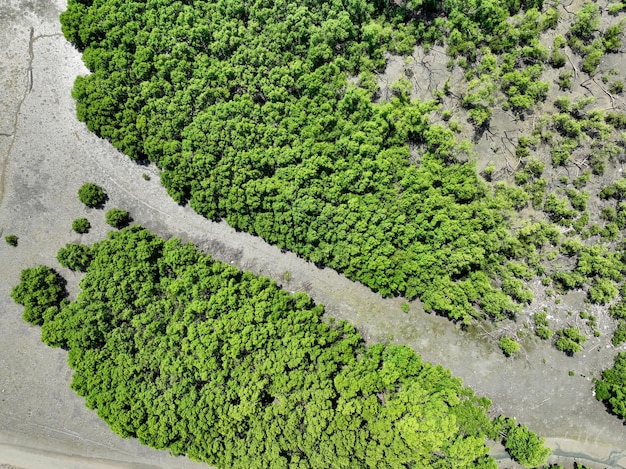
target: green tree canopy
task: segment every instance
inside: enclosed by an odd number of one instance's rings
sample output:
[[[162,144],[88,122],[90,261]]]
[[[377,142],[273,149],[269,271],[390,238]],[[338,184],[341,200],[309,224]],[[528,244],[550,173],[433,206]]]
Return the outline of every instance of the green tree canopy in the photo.
[[[41,338],[50,345],[69,349],[69,364],[75,369],[71,386],[119,435],[137,437],[141,442],[223,467],[371,467],[496,468],[495,461],[487,456],[486,435],[497,437],[486,413],[491,402],[478,398],[446,369],[426,363],[407,346],[383,345],[365,346],[361,336],[349,323],[322,320],[323,309],[303,293],[290,295],[271,281],[216,261],[174,238],[166,242],[137,226],[110,233],[107,239],[91,247],[93,257],[76,299],[45,319]],[[24,273],[13,297],[25,304],[41,296],[29,278],[46,267]],[[46,304],[59,304],[56,297]]]

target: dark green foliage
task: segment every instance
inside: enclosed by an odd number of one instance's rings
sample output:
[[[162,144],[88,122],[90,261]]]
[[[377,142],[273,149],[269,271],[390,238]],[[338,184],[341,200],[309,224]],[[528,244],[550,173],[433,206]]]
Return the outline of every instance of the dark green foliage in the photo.
[[[5,236],[5,241],[9,246],[16,247],[18,244],[18,237],[15,235],[9,235]]]
[[[79,219],[75,219],[72,223],[72,228],[76,233],[83,234],[88,233],[91,227],[91,225],[87,218],[77,218]]]
[[[502,337],[499,341],[499,346],[503,353],[508,357],[512,356],[520,350],[520,346],[518,342],[508,337]]]
[[[349,323],[322,321],[323,308],[315,305],[304,293],[290,295],[272,282],[211,259],[191,245],[182,245],[176,238],[166,242],[137,226],[114,232],[92,247],[93,259],[81,284],[82,291],[75,302],[65,305],[42,327],[42,339],[50,345],[69,349],[69,362],[74,370],[72,386],[120,436],[136,436],[141,442],[222,467],[442,467],[495,469],[496,463],[488,456],[484,436],[499,437],[485,413],[490,401],[477,398],[445,369],[425,363],[409,347],[377,345],[365,348],[361,337]],[[506,441],[513,457],[531,467],[538,455],[550,452],[523,427],[506,427]],[[34,285],[28,291],[29,301],[41,294]],[[19,290],[30,278],[26,270]],[[528,447],[521,448],[522,433]]]
[[[12,289],[11,296],[16,303],[24,306],[23,320],[34,325],[39,325],[44,323],[46,311],[50,310],[55,311],[67,295],[65,288],[66,282],[55,270],[45,266],[41,266],[23,270],[21,274],[20,283]]]
[[[626,342],[626,320],[622,320],[618,322],[618,326],[614,333],[611,341],[612,345],[616,347]]]
[[[458,162],[460,151],[451,130],[428,121],[437,104],[409,101],[406,83],[400,82],[390,102],[372,103],[375,87],[348,84],[346,74],[365,77],[384,65],[384,49],[402,41],[402,28],[396,19],[387,21],[383,15],[395,12],[361,1],[347,6],[324,3],[253,4],[242,10],[235,1],[193,2],[188,6],[147,4],[99,0],[88,5],[72,0],[62,18],[66,37],[84,51],[83,59],[92,73],[77,79],[74,89],[78,116],[93,130],[133,158],[154,161],[162,169],[161,181],[175,200],[212,219],[225,219],[230,225],[297,253],[316,264],[329,266],[387,296],[420,297],[427,308],[466,322],[481,309],[492,317],[508,316],[519,308],[512,299],[497,288],[497,263],[505,260],[501,250],[507,224],[502,211],[503,204],[476,175],[474,164]],[[537,79],[540,69],[533,64],[520,70],[507,70],[505,86],[512,107],[526,109],[526,101],[515,102],[516,95],[542,100],[544,85]],[[495,22],[504,25],[509,12],[493,4],[500,17],[478,15],[484,28]],[[420,148],[420,166],[410,164],[408,142]],[[523,22],[530,35],[537,31],[537,11]],[[529,47],[528,58],[542,54],[529,38],[517,42]],[[465,22],[459,15],[452,21]]]
[[[568,327],[557,331],[557,339],[555,344],[558,349],[570,355],[582,351],[582,346],[587,340],[585,336],[575,327]]]
[[[96,184],[92,183],[86,183],[80,187],[78,191],[78,196],[79,200],[87,206],[91,208],[98,207],[102,206],[107,199],[107,195],[101,187]]]
[[[624,90],[624,82],[621,80],[616,80],[609,85],[609,92],[615,94],[621,94]]]
[[[626,178],[622,178],[617,180],[612,184],[603,188],[598,195],[603,199],[614,199],[620,201],[626,199]]]
[[[626,352],[619,352],[615,358],[614,367],[607,369],[602,372],[602,378],[595,383],[595,393],[597,399],[605,403],[609,411],[621,418],[626,420]]]
[[[122,228],[128,225],[132,220],[132,219],[128,211],[122,209],[116,208],[112,208],[106,212],[105,217],[106,223],[115,228]]]
[[[558,86],[562,90],[570,90],[572,86],[573,71],[569,70],[564,70],[559,73],[559,75],[557,81]]]
[[[67,267],[71,270],[84,272],[86,271],[92,259],[92,256],[90,247],[82,244],[67,244],[65,248],[61,248],[57,254],[57,260],[63,267]]]

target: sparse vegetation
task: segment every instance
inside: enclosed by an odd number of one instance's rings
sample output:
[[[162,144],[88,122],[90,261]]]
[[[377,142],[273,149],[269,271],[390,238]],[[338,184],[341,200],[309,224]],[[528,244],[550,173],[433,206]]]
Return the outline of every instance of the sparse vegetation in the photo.
[[[9,235],[5,236],[5,241],[9,246],[16,247],[18,244],[18,237],[15,235]]]

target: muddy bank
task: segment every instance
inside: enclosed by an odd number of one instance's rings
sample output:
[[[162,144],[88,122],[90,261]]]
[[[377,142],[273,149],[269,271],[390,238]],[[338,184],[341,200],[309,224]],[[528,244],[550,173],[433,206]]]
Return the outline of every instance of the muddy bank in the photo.
[[[189,209],[176,205],[160,186],[155,168],[137,166],[92,134],[75,119],[75,108],[70,93],[75,75],[86,72],[76,51],[61,37],[58,15],[65,5],[59,0],[49,3],[18,1],[0,6],[3,64],[0,79],[8,92],[0,100],[0,157],[1,181],[0,231],[20,237],[17,249],[0,242],[0,430],[0,462],[27,467],[71,467],[75,458],[79,467],[204,467],[195,463],[141,446],[136,440],[123,440],[112,433],[68,386],[71,378],[64,351],[51,350],[39,342],[39,330],[20,321],[21,310],[9,297],[10,289],[18,280],[21,269],[43,263],[56,266],[55,251],[69,242],[93,243],[105,235],[104,211],[88,210],[77,200],[76,192],[82,183],[92,180],[106,188],[110,197],[107,208],[118,206],[130,210],[136,221],[164,236],[178,236],[195,243],[218,258],[275,279],[290,291],[303,290],[327,307],[328,315],[353,322],[368,340],[408,343],[426,359],[448,367],[468,385],[495,401],[494,409],[515,417],[548,438],[555,454],[588,458],[591,467],[626,467],[626,429],[619,420],[608,415],[591,394],[591,379],[615,352],[599,339],[590,341],[580,357],[570,358],[544,344],[524,343],[525,354],[519,359],[505,359],[487,331],[478,327],[464,333],[445,319],[424,313],[418,301],[411,304],[408,314],[402,312],[403,299],[384,299],[329,269],[321,269],[221,223],[209,223]],[[71,230],[71,221],[85,215],[94,227],[89,234],[80,236]],[[71,285],[76,285],[78,275],[64,271]],[[20,452],[33,456],[24,463],[15,455]]]

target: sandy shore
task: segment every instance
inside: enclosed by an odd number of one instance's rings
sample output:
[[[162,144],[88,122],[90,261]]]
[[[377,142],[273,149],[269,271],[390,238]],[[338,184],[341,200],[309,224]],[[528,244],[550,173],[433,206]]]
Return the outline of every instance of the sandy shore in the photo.
[[[590,346],[577,361],[547,347],[530,350],[526,360],[506,360],[493,344],[477,341],[473,334],[463,334],[445,319],[424,314],[416,301],[407,315],[401,312],[402,299],[384,300],[362,286],[349,281],[328,269],[320,269],[225,225],[204,220],[189,209],[175,205],[160,185],[154,167],[139,167],[92,134],[75,119],[75,106],[70,94],[75,75],[86,72],[77,53],[62,37],[57,17],[64,8],[64,0],[43,1],[14,0],[0,3],[0,83],[4,89],[0,97],[0,236],[15,234],[20,238],[17,249],[0,242],[0,463],[23,468],[93,468],[116,467],[193,468],[208,467],[117,437],[70,389],[71,374],[63,351],[50,349],[39,342],[39,330],[21,322],[21,310],[8,296],[22,269],[40,264],[56,265],[56,251],[69,242],[91,243],[103,237],[107,230],[102,211],[88,210],[75,198],[79,185],[90,180],[105,186],[111,198],[106,208],[116,206],[129,209],[136,221],[164,236],[178,236],[195,243],[218,258],[276,279],[291,290],[306,290],[334,316],[353,322],[369,341],[388,340],[410,344],[426,359],[447,366],[480,394],[489,396],[500,411],[515,417],[548,438],[548,445],[570,465],[575,457],[593,467],[626,467],[626,429],[617,418],[610,417],[591,394],[591,376],[613,351]],[[78,235],[71,230],[72,219],[86,216],[94,227],[88,235]],[[74,293],[79,276],[63,270]],[[569,369],[577,371],[575,377],[567,376]],[[143,172],[152,176],[149,182],[142,177]],[[288,271],[290,281],[282,281]]]

